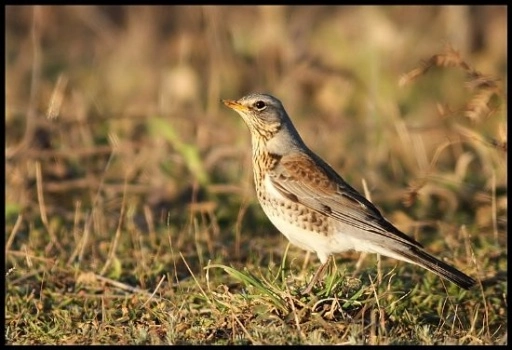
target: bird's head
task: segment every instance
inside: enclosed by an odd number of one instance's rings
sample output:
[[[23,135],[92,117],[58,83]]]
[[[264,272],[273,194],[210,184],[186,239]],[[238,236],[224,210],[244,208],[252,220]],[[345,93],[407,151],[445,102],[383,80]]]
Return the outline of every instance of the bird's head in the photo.
[[[244,96],[238,100],[221,100],[225,105],[234,110],[241,116],[249,128],[251,133],[253,148],[255,150],[264,147],[268,152],[282,155],[297,149],[305,149],[306,147],[291,121],[280,100],[268,94],[263,94],[257,93]]]
[[[267,94],[250,94],[238,100],[221,100],[225,105],[234,110],[241,116],[249,128],[253,137],[260,137],[267,141],[274,137],[281,129],[284,124],[291,123],[287,114],[281,102],[276,98]]]

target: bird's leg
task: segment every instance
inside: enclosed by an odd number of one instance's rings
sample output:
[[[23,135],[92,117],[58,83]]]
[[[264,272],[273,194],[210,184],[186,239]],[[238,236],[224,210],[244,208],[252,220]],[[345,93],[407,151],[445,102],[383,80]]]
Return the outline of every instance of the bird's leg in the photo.
[[[303,295],[309,294],[316,283],[323,275],[325,271],[325,269],[329,263],[331,258],[329,255],[329,259],[323,264],[318,268],[309,284],[307,286],[301,293]]]

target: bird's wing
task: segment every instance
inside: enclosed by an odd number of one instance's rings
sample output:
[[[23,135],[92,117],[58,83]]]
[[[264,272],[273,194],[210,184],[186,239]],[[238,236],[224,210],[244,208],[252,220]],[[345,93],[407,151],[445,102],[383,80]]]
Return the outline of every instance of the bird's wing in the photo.
[[[347,183],[326,163],[314,154],[308,155],[301,153],[293,153],[282,157],[279,163],[269,174],[272,185],[285,197],[291,200],[302,204],[325,215],[333,218],[345,224],[358,228],[363,232],[374,233],[383,238],[388,238],[418,247],[423,247],[418,242],[403,233],[386,220],[375,206]]]

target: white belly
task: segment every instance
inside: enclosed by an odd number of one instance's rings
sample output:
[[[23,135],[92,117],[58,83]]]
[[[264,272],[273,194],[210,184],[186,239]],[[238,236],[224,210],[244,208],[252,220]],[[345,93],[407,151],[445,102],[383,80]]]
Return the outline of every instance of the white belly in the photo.
[[[302,228],[286,220],[279,216],[268,213],[264,206],[263,208],[272,223],[290,242],[292,244],[302,249],[316,253],[323,264],[329,255],[327,253],[329,245],[328,238],[325,236]]]
[[[329,218],[329,232],[316,232],[303,228],[303,217],[299,217],[294,220],[289,216],[282,214],[283,208],[276,203],[281,202],[291,202],[276,189],[268,177],[262,182],[266,189],[267,197],[265,201],[259,201],[262,207],[267,216],[276,228],[294,245],[307,251],[316,252],[321,262],[325,263],[331,254],[352,250],[361,252],[378,253],[401,260],[409,261],[399,255],[385,248],[386,244],[379,244],[375,239],[374,234],[362,230],[354,226],[346,224],[335,219]]]
[[[263,184],[266,188],[268,200],[260,203],[265,213],[272,223],[290,242],[292,244],[302,249],[313,252],[316,252],[322,263],[326,262],[328,257],[331,253],[329,246],[330,246],[331,237],[330,237],[324,233],[319,233],[305,229],[299,223],[280,213],[280,211],[275,207],[280,207],[276,204],[273,204],[274,201],[283,201],[288,202],[290,200],[280,194],[279,190],[275,189],[267,175]]]

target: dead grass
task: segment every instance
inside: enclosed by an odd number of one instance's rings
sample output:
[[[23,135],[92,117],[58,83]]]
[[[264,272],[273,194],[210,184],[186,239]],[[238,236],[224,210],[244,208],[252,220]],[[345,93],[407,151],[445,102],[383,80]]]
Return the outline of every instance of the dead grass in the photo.
[[[6,258],[5,335],[7,344],[501,344],[507,344],[507,222],[506,55],[506,12],[504,7],[170,7],[11,7],[6,7]],[[264,216],[253,196],[249,136],[242,122],[219,104],[220,98],[236,98],[253,91],[268,91],[281,99],[307,143],[353,185],[368,194],[390,220],[438,255],[480,281],[477,287],[467,292],[409,264],[351,253],[338,256],[324,280],[308,297],[299,294],[320,262],[287,243]]]

